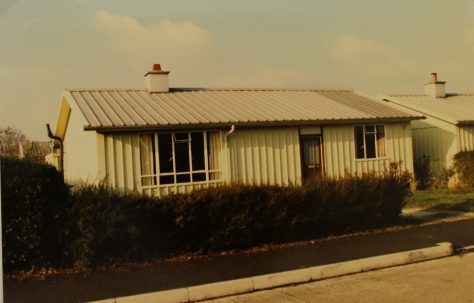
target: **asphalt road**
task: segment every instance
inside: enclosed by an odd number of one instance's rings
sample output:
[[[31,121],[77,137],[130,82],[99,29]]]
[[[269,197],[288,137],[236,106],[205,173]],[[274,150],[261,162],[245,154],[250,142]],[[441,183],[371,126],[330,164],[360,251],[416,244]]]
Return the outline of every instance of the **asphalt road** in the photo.
[[[451,257],[363,273],[304,284],[230,297],[207,301],[207,303],[242,303],[287,302],[291,303],[318,302],[332,303],[341,302],[365,303],[374,302],[394,303],[403,302],[408,303],[429,302],[433,303],[438,302],[442,303],[449,302],[474,302],[473,284],[474,280],[474,253],[464,254]]]
[[[147,266],[140,266],[117,270],[107,270],[53,277],[43,280],[32,280],[22,281],[6,280],[4,287],[5,303],[40,302],[82,302],[183,287],[264,274],[345,261],[432,246],[440,242],[450,242],[457,246],[466,246],[474,244],[474,219],[414,227],[400,231],[368,234],[339,239],[326,240],[301,246],[283,248],[254,253],[240,253],[229,256],[219,256],[188,261],[170,262],[160,262]]]

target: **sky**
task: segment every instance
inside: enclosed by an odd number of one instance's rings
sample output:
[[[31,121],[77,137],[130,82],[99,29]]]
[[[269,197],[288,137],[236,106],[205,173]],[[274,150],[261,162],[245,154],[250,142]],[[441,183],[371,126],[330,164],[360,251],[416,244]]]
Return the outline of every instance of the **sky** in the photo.
[[[170,70],[170,87],[255,87],[328,89],[335,88],[353,89],[376,96],[385,93],[421,93],[432,72],[437,72],[439,80],[447,81],[447,92],[474,92],[474,0],[400,0],[396,1],[362,0],[355,1],[335,0],[133,0],[0,0],[0,128],[11,126],[20,129],[32,140],[47,140],[45,123],[55,126],[62,92],[66,88],[145,88],[144,75],[154,63],[160,63],[165,70]]]

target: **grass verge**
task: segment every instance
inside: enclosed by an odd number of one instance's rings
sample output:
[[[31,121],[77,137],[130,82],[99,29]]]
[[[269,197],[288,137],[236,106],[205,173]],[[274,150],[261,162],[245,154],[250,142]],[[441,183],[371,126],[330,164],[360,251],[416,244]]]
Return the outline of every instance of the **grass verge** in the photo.
[[[405,208],[420,208],[436,210],[444,210],[455,211],[470,212],[474,212],[474,189],[472,189],[461,191],[455,191],[447,189],[434,189],[432,190],[423,190],[415,191],[411,197],[409,198]]]

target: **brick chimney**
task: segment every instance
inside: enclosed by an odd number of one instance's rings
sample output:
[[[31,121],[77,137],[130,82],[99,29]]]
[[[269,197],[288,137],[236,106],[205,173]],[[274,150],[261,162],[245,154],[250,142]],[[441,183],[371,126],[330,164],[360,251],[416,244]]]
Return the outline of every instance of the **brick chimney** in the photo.
[[[425,84],[424,87],[425,94],[430,96],[434,98],[442,98],[446,97],[445,81],[438,81],[437,77],[437,73],[431,73],[431,81]]]
[[[169,92],[169,82],[168,77],[169,71],[165,71],[161,70],[161,64],[153,64],[152,70],[146,73],[145,75],[146,89],[151,93],[162,93]]]

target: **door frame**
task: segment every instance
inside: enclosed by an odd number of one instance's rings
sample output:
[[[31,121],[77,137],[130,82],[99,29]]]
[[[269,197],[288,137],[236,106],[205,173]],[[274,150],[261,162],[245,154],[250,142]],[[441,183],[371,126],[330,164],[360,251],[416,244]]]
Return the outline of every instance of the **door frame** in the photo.
[[[307,139],[318,138],[320,143],[319,146],[320,168],[320,172],[321,176],[324,176],[325,169],[324,160],[323,136],[322,134],[306,135],[301,135],[301,133],[299,138],[300,150],[300,161],[301,179],[303,184],[305,182],[303,173],[304,165],[304,149],[303,140]]]

